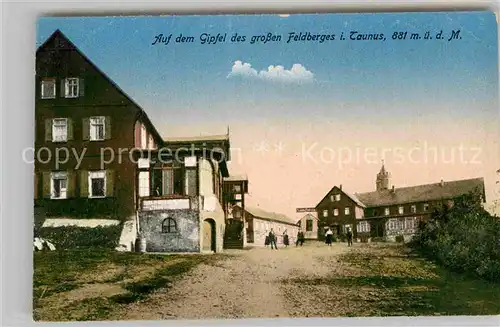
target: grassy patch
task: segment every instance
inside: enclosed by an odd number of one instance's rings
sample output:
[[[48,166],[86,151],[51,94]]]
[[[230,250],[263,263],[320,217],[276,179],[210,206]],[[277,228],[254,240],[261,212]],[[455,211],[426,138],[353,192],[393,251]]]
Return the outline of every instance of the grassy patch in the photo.
[[[304,278],[290,280],[286,282],[307,287],[313,287],[319,289],[319,301],[334,302],[344,307],[340,312],[347,316],[417,316],[424,315],[428,316],[437,315],[496,315],[500,313],[500,284],[461,274],[453,273],[426,260],[417,257],[402,245],[384,244],[363,246],[342,256],[340,261],[352,268],[348,273],[344,270],[339,274],[333,274],[325,278],[310,279]]]
[[[33,319],[40,320],[105,320],[113,310],[121,305],[145,299],[148,295],[161,288],[169,287],[176,277],[181,276],[199,263],[213,263],[221,257],[214,255],[209,256],[195,255],[155,255],[131,253],[122,253],[107,249],[91,248],[82,249],[62,250],[47,252],[35,252],[34,257],[34,292],[33,305],[35,310]],[[87,297],[81,296],[76,300],[67,294],[77,292],[84,292],[91,285],[107,290],[111,287],[122,291],[103,296],[91,291]]]

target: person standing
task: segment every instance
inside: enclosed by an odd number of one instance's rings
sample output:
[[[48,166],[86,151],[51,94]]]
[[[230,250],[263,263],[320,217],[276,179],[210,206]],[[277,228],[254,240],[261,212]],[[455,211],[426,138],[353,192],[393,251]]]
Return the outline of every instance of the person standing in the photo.
[[[303,246],[305,239],[304,234],[300,228],[299,231],[297,235],[296,245],[297,247],[300,243],[300,246]]]
[[[266,229],[265,243],[265,247],[268,247],[270,243],[269,234],[268,234]]]
[[[325,235],[326,243],[329,247],[330,246],[332,245],[333,237],[333,233],[331,229],[329,227]]]
[[[347,232],[347,236],[348,246],[352,246],[353,233],[352,232],[350,228],[348,228]]]
[[[276,236],[273,229],[271,227],[271,229],[268,236],[269,236],[270,246],[271,244],[271,249],[273,249],[273,246],[274,244],[274,248],[277,250],[276,240]]]
[[[287,235],[287,231],[285,230],[283,234],[283,243],[285,247],[288,247],[289,243],[289,236]]]

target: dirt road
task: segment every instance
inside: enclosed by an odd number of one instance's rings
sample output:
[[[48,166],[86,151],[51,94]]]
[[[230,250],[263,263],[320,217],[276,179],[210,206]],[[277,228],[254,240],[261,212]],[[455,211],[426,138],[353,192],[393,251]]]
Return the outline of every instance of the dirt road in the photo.
[[[313,242],[301,247],[292,247],[273,250],[266,248],[256,248],[249,250],[225,250],[225,258],[212,265],[201,264],[182,279],[174,284],[172,288],[160,290],[144,302],[131,304],[120,313],[121,319],[145,319],[149,320],[166,319],[187,319],[289,317],[328,316],[332,312],[325,312],[325,303],[318,303],[318,293],[325,292],[313,284],[300,282],[301,278],[309,280],[326,277],[341,269],[345,271],[337,257],[350,250],[343,242],[330,247],[321,243]]]

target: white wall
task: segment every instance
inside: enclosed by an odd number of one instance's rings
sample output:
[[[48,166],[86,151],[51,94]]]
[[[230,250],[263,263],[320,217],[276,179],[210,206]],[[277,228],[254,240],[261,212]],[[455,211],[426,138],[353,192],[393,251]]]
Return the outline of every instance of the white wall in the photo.
[[[277,246],[283,246],[283,233],[286,229],[289,239],[290,245],[294,245],[298,231],[298,226],[266,220],[253,217],[254,242],[253,246],[265,246],[265,238],[269,233],[269,232],[272,227],[277,237]]]
[[[216,224],[216,252],[222,252],[223,248],[223,235],[225,227],[225,219],[222,206],[218,199],[214,193],[213,184],[214,178],[213,176],[214,172],[210,163],[206,158],[198,158],[199,172],[200,198],[200,230],[203,231],[203,224],[204,220],[210,218],[214,220]],[[203,233],[201,232],[200,235],[200,249],[202,248],[203,240]]]

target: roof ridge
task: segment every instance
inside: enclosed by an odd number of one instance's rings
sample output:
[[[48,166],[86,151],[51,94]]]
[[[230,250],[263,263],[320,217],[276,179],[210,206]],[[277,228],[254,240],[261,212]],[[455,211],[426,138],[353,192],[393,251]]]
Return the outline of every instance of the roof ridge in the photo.
[[[440,183],[441,182],[437,182],[433,183],[421,184],[411,186],[397,187],[393,187],[397,190],[402,190],[420,187],[424,186],[439,185]],[[478,180],[476,181],[483,180],[484,182],[484,177],[479,177],[475,178],[471,178],[458,180],[453,180],[449,181],[443,180],[444,184],[448,184],[452,183],[461,182],[471,181]],[[355,194],[360,195],[372,193],[383,193],[380,191],[374,190],[376,191],[363,192],[357,193]],[[392,190],[388,189],[384,191],[390,192]]]

